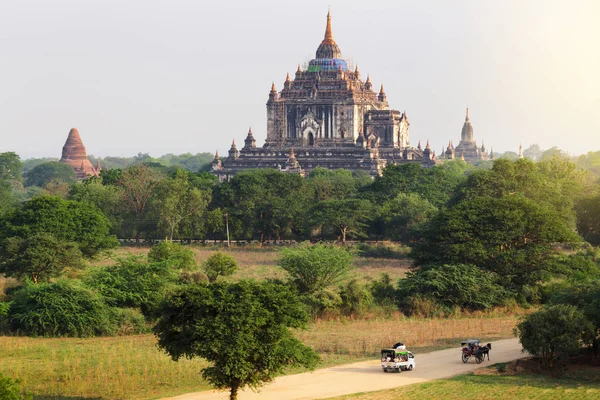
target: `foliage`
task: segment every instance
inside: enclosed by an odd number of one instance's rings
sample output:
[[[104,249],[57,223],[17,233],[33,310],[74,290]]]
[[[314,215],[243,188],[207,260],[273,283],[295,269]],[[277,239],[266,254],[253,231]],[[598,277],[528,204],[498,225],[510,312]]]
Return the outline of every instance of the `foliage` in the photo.
[[[55,161],[51,161],[36,166],[25,174],[26,181],[25,182],[25,186],[34,186],[43,187],[53,179],[57,179],[69,183],[76,181],[76,175],[72,167],[67,164]]]
[[[163,241],[153,246],[148,253],[148,258],[150,262],[164,262],[169,265],[181,270],[190,271],[196,270],[198,266],[194,256],[194,252],[190,249],[180,244],[169,241]]]
[[[305,305],[312,318],[323,317],[330,317],[339,315],[342,303],[342,300],[338,291],[330,289],[324,289],[318,291],[304,294],[299,297],[304,305]]]
[[[42,281],[49,281],[50,278],[60,276],[66,268],[80,268],[84,265],[81,251],[76,243],[59,240],[47,233],[37,233],[25,239],[17,237],[10,237],[0,242],[0,271],[9,277],[15,277],[21,279],[29,278],[35,283]]]
[[[571,305],[561,305],[544,306],[541,310],[525,316],[515,329],[515,333],[526,351],[541,358],[543,366],[547,368],[553,368],[556,357],[563,357],[577,353],[582,345],[590,344],[595,334],[593,326],[577,308]]]
[[[14,293],[13,299],[9,313],[9,317],[13,330],[27,335],[53,337],[64,336],[85,337],[111,333],[112,326],[109,320],[109,308],[99,295],[70,281],[61,280],[54,283],[42,283],[35,285],[27,283],[20,289]]]
[[[95,290],[103,296],[106,302],[112,306],[140,308],[146,316],[152,316],[155,309],[177,282],[178,274],[170,265],[164,262],[147,263],[142,257],[131,256],[127,258],[117,260],[117,264],[100,268],[91,272],[85,280],[88,286]]]
[[[5,376],[0,373],[0,399],[5,400],[31,400],[34,398],[29,394],[25,393],[21,388],[19,380],[15,380]]]
[[[118,237],[125,237],[119,229],[123,223],[124,217],[124,210],[121,203],[122,193],[122,188],[118,186],[103,184],[101,177],[91,177],[82,182],[75,183],[70,186],[69,199],[84,203],[92,204],[100,210],[108,220],[111,228],[111,233],[122,234]],[[102,173],[106,172],[103,169]]]
[[[414,230],[415,226],[422,224],[431,218],[439,210],[427,200],[414,193],[399,193],[396,197],[385,202],[382,206],[381,212],[387,236],[392,240],[405,241],[409,240],[409,233]]]
[[[192,225],[194,221],[198,224],[206,212],[208,204],[211,199],[211,193],[205,190],[201,190],[193,186],[190,173],[182,169],[178,169],[172,178],[164,180],[158,185],[157,190],[156,206],[159,220],[159,227],[163,229],[171,241],[174,236],[181,237],[183,232],[182,228]]]
[[[600,194],[596,193],[579,199],[575,204],[575,208],[577,217],[577,231],[584,239],[592,244],[596,245],[600,244]]]
[[[315,224],[322,225],[326,228],[330,228],[339,233],[338,240],[345,242],[348,235],[352,235],[356,237],[361,237],[365,236],[366,229],[370,220],[374,219],[374,213],[372,205],[369,201],[361,199],[330,199],[319,202],[315,207],[313,213],[313,217]]]
[[[133,218],[133,223],[136,241],[139,245],[139,241],[142,227],[145,222],[148,215],[149,203],[150,199],[155,195],[155,187],[162,181],[163,177],[159,171],[141,163],[136,166],[130,167],[123,171],[119,177],[117,183],[122,189],[122,196],[121,200],[124,208]]]
[[[375,303],[382,306],[398,305],[398,294],[396,289],[393,284],[391,277],[386,273],[383,274],[381,274],[380,278],[371,282],[369,286],[371,294]]]
[[[344,278],[351,268],[352,254],[343,247],[329,246],[319,244],[311,246],[304,246],[296,248],[284,248],[279,263],[283,269],[289,273],[293,282],[297,287],[300,293],[313,293],[322,290]]]
[[[259,284],[248,280],[233,284],[211,284],[207,286],[190,286],[178,292],[163,305],[161,318],[154,329],[159,344],[173,359],[202,357],[212,364],[203,369],[202,376],[218,389],[230,388],[230,400],[236,400],[239,389],[246,387],[256,388],[271,380],[285,368],[300,365],[314,369],[319,357],[292,335],[289,328],[304,328],[308,319],[296,296],[285,286],[267,283]]]
[[[13,181],[20,182],[22,178],[23,166],[19,156],[13,152],[5,152],[0,154],[0,181],[4,181],[11,182]]]
[[[353,279],[340,287],[341,308],[343,313],[347,315],[358,316],[362,315],[366,312],[369,311],[372,306],[374,301],[373,296],[369,290],[355,279]]]
[[[142,313],[136,308],[118,308],[114,307],[110,309],[110,322],[115,326],[115,330],[114,334],[119,335],[134,335],[148,333],[150,330],[146,323],[146,319]]]
[[[207,276],[210,283],[214,283],[219,276],[229,276],[235,273],[238,269],[238,265],[234,257],[229,254],[224,253],[220,252],[216,252],[216,253],[212,255],[203,263],[202,267]]]
[[[483,196],[463,200],[452,207],[439,213],[428,222],[422,232],[423,239],[414,244],[411,254],[417,265],[436,264],[470,264],[497,273],[503,277],[502,285],[512,290],[535,284],[545,269],[547,262],[555,252],[555,244],[560,243],[576,243],[581,240],[570,228],[567,222],[556,210],[548,206],[515,194],[499,198]]]
[[[40,233],[50,234],[60,241],[72,242],[77,243],[83,255],[87,257],[92,257],[105,250],[115,247],[118,243],[115,237],[109,235],[109,225],[105,216],[95,207],[89,204],[47,196],[39,196],[28,201],[20,208],[15,210],[0,220],[0,240],[12,237],[18,237],[24,239]]]
[[[440,265],[428,265],[407,273],[406,278],[399,281],[398,296],[402,307],[406,310],[410,304],[410,298],[415,295],[427,296],[448,307],[458,307],[462,309],[485,309],[502,304],[506,294],[499,282],[499,277],[492,272],[482,271],[473,265],[455,264],[444,264]]]

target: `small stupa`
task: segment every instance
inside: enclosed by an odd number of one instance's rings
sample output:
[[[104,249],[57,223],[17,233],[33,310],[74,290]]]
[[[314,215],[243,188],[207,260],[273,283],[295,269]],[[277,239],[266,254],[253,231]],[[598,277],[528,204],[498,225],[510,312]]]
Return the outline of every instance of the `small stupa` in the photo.
[[[76,128],[72,128],[64,145],[62,151],[62,156],[59,162],[65,163],[71,166],[74,170],[78,179],[84,179],[90,176],[95,176],[99,175],[99,170],[93,166],[91,162],[87,159],[86,149]]]

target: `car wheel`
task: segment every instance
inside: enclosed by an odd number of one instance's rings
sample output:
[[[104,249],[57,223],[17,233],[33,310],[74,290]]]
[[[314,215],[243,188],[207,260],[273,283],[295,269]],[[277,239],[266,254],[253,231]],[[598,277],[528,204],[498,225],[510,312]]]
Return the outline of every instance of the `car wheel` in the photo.
[[[408,371],[412,371],[413,369],[413,365],[412,364],[408,366]]]

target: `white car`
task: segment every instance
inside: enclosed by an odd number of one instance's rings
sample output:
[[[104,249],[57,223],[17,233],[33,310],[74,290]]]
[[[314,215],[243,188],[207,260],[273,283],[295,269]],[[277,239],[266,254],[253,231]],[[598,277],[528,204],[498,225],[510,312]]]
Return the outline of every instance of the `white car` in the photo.
[[[412,352],[408,351],[404,349],[381,349],[381,366],[384,372],[400,372],[403,370],[410,371],[415,368],[415,358]]]

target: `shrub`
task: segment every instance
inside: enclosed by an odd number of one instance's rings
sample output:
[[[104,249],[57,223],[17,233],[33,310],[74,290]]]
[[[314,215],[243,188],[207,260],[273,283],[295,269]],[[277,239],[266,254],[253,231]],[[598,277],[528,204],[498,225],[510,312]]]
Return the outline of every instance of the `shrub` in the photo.
[[[481,270],[477,267],[463,264],[445,265],[432,265],[408,272],[405,279],[399,281],[399,295],[401,307],[407,305],[404,300],[417,294],[421,294],[450,308],[456,307],[470,309],[483,309],[502,304],[506,294],[505,290],[498,283],[499,277],[494,273]]]
[[[398,302],[397,291],[392,282],[391,277],[386,273],[382,273],[378,281],[376,280],[370,283],[370,291],[376,304],[382,306],[388,306],[392,305],[396,306]]]
[[[552,369],[556,357],[569,356],[577,353],[582,345],[591,344],[596,332],[593,325],[574,305],[560,305],[546,306],[538,311],[524,316],[513,332],[519,339],[525,351],[541,358],[543,367]]]
[[[216,253],[210,256],[203,265],[203,269],[208,278],[210,283],[214,283],[219,276],[229,276],[233,274],[237,271],[238,267],[237,263],[234,257],[228,254],[220,252],[216,252]]]
[[[118,260],[118,264],[101,268],[94,271],[86,278],[87,285],[99,292],[111,306],[140,308],[144,315],[150,316],[169,290],[174,286],[178,278],[177,272],[164,262],[158,263],[147,263],[141,256],[133,256]]]
[[[130,335],[148,333],[150,330],[146,323],[146,320],[144,316],[138,309],[132,308],[117,308],[115,307],[110,310],[110,318],[115,327],[114,334],[121,335]]]
[[[0,372],[0,399],[5,400],[31,400],[32,398],[31,394],[28,394],[22,390],[20,386],[20,382],[9,377],[4,377]]]
[[[190,271],[196,270],[198,267],[192,250],[180,244],[169,241],[165,241],[153,246],[148,255],[149,262],[165,262],[169,265],[181,270]]]
[[[347,315],[361,315],[370,310],[373,304],[373,297],[369,290],[358,282],[356,279],[353,279],[340,288],[340,295],[342,302],[341,306],[343,312]]]
[[[326,288],[329,286],[338,282],[347,274],[351,267],[352,256],[351,253],[342,247],[319,245],[312,246],[304,246],[297,248],[284,248],[282,252],[282,257],[280,260],[280,264],[291,276],[300,293],[308,293],[317,292]]]
[[[446,316],[450,312],[450,308],[446,307],[433,297],[420,294],[416,294],[402,299],[402,311],[410,316],[415,316],[427,318],[442,317]]]
[[[71,281],[62,280],[55,283],[43,283],[35,284],[27,283],[19,290],[15,292],[9,313],[9,317],[12,329],[33,336],[57,337],[61,336],[84,337],[99,335],[110,332],[112,328],[109,318],[109,309],[99,295]]]
[[[359,243],[357,246],[358,256],[363,257],[376,258],[395,259],[406,258],[409,249],[398,246],[373,245],[366,243]]]
[[[306,305],[310,314],[314,318],[324,316],[336,316],[340,314],[340,309],[342,304],[342,300],[338,292],[327,289],[319,291],[305,294],[300,297],[301,301]]]

